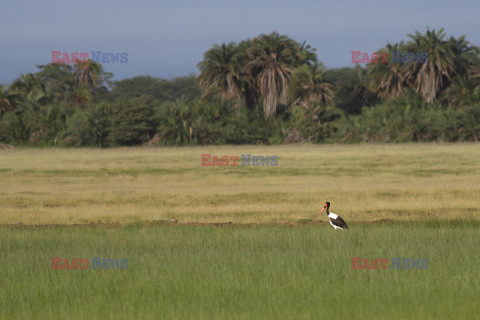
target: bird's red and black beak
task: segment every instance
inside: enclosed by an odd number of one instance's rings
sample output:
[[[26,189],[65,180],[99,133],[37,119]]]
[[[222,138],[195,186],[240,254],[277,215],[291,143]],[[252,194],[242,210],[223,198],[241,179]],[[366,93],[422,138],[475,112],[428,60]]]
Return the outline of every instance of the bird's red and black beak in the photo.
[[[327,204],[326,203],[321,211],[321,213],[327,208]]]

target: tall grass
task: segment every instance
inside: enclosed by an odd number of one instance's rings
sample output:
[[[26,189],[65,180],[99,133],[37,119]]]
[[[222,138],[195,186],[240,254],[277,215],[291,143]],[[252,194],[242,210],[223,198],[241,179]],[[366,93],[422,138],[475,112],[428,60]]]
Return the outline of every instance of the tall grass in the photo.
[[[284,227],[278,226],[231,227],[167,226],[127,226],[120,228],[60,228],[0,227],[0,319],[50,319],[54,318],[109,319],[361,319],[373,317],[399,319],[475,319],[480,307],[480,277],[478,271],[478,222],[425,223],[352,225],[349,232],[334,231],[329,225]],[[70,270],[51,270],[51,257],[74,258],[104,257],[113,259],[128,258],[128,268],[123,270]],[[428,259],[428,269],[351,270],[351,257],[370,259],[399,257],[413,259]]]

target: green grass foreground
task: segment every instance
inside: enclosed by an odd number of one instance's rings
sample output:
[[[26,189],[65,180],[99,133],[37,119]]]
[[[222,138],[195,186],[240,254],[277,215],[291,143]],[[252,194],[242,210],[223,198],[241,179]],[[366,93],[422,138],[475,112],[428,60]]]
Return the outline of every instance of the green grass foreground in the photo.
[[[0,227],[0,319],[368,319],[477,319],[480,306],[480,279],[478,253],[480,242],[478,221],[456,221],[458,222],[353,224],[348,232],[334,231],[329,225],[303,226],[182,226],[176,225],[105,227]],[[91,270],[51,270],[51,257],[82,258],[100,257],[113,259],[128,258],[128,268],[124,270]],[[406,270],[389,269],[367,270],[351,270],[351,257],[361,257],[367,259],[399,257],[413,259],[428,259],[428,269]]]
[[[175,217],[179,222],[288,223],[325,220],[327,216],[318,214],[326,200],[332,203],[331,210],[340,215],[348,222],[387,220],[426,220],[479,219],[480,177],[480,148],[478,144],[369,144],[362,145],[227,146],[215,147],[88,149],[26,149],[0,150],[0,224],[67,224],[99,222],[106,223],[129,223],[145,221],[167,221]],[[266,167],[201,167],[201,156],[204,152],[216,156],[250,154],[260,156],[278,156],[278,165]]]

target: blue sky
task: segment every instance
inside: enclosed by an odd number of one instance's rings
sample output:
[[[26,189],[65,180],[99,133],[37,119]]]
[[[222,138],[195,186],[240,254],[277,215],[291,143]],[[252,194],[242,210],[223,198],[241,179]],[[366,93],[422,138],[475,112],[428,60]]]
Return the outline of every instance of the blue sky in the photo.
[[[0,83],[9,83],[22,73],[37,72],[36,65],[45,64],[51,62],[51,51],[71,52],[128,52],[128,64],[104,64],[104,68],[115,75],[116,80],[141,75],[169,78],[198,72],[196,65],[203,57],[203,53],[214,44],[242,40],[273,31],[286,34],[297,41],[306,41],[317,50],[318,58],[329,68],[351,66],[351,51],[357,50],[370,53],[390,42],[408,41],[407,33],[424,32],[427,26],[438,29],[444,27],[448,37],[466,35],[468,41],[480,46],[479,18],[480,2],[476,1],[352,1],[324,1],[302,0],[298,1],[260,0],[229,1],[224,0],[128,1],[105,1],[9,0],[1,2],[0,19]]]

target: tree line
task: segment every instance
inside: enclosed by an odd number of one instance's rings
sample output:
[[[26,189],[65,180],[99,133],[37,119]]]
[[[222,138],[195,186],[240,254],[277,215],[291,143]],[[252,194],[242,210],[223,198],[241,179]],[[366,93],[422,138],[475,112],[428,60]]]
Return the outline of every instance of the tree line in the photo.
[[[389,59],[388,63],[371,63],[348,68],[327,69],[318,59],[316,50],[304,42],[297,42],[287,36],[274,32],[236,43],[214,45],[205,53],[202,61],[198,64],[199,76],[191,75],[167,80],[148,76],[141,76],[119,81],[110,81],[113,75],[103,70],[102,65],[90,60],[80,61],[73,65],[54,63],[40,66],[37,73],[22,75],[10,84],[0,86],[0,143],[41,146],[106,146],[150,144],[155,145],[243,144],[273,144],[303,142],[341,142],[478,141],[480,137],[480,65],[479,48],[467,41],[464,36],[447,38],[444,30],[427,29],[425,33],[408,34],[408,42],[388,43],[376,52]],[[402,63],[391,59],[399,52],[414,54],[429,54],[426,62]]]

